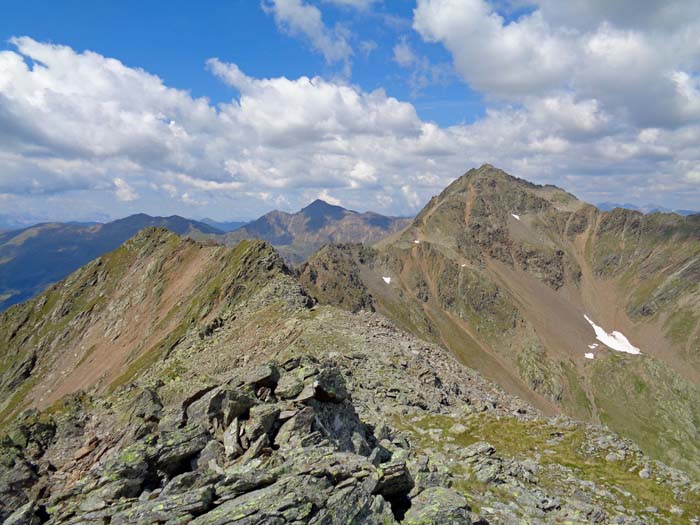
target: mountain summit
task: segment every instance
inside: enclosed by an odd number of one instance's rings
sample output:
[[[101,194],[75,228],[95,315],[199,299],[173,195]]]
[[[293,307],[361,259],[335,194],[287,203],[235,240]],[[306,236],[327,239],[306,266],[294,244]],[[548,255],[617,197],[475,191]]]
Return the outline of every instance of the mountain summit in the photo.
[[[324,244],[332,242],[353,242],[374,243],[387,235],[398,231],[409,223],[410,219],[385,216],[371,212],[360,213],[317,199],[296,213],[288,213],[280,211],[272,211],[241,228],[227,234],[223,238],[227,244],[231,245],[243,239],[262,239],[276,246],[287,259],[293,262],[300,262],[314,252]]]
[[[326,247],[307,262],[301,279],[318,299],[352,309],[372,307],[412,333],[450,348],[464,364],[478,369],[514,394],[524,398],[549,414],[566,413],[581,419],[602,422],[639,442],[648,453],[699,474],[700,433],[700,286],[700,217],[658,213],[650,215],[623,209],[603,212],[557,187],[534,185],[487,164],[464,174],[428,203],[406,230],[379,243],[375,249],[348,245]]]

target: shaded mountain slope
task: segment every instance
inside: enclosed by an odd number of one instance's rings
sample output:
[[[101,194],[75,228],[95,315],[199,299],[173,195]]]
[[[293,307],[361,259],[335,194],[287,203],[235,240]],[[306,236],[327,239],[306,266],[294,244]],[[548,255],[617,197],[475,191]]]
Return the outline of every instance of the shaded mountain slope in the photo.
[[[410,219],[385,216],[371,212],[360,213],[327,203],[321,200],[317,200],[296,213],[273,211],[224,236],[224,241],[230,245],[244,239],[261,239],[271,243],[291,262],[299,262],[313,253],[325,243],[361,242],[371,244],[392,233],[398,231],[410,223]]]
[[[213,219],[208,218],[204,218],[199,221],[212,227],[222,232],[230,232],[236,230],[248,223],[246,221],[217,221]]]
[[[268,243],[245,241],[232,248],[200,244],[159,229],[149,229],[68,277],[32,301],[12,307],[0,317],[0,384],[3,388],[0,430],[0,519],[15,523],[270,524],[390,524],[551,523],[673,523],[680,515],[690,520],[700,516],[700,488],[681,472],[649,459],[633,444],[601,428],[562,418],[548,418],[457,362],[443,349],[400,331],[376,313],[353,314],[331,306],[316,306]]]
[[[700,266],[700,217],[642,213],[619,209],[604,213],[556,187],[533,185],[487,165],[466,173],[428,203],[408,229],[379,243],[376,249],[337,246],[324,248],[302,268],[302,281],[319,299],[353,309],[361,303],[343,304],[335,298],[357,296],[410,332],[448,347],[464,364],[475,367],[513,393],[525,398],[547,413],[565,412],[583,419],[604,422],[616,430],[637,440],[647,452],[699,473],[700,437],[700,294],[697,271]],[[615,351],[599,340],[585,316],[606,332],[619,331],[643,353],[635,355]]]
[[[9,306],[23,301],[36,295],[48,285],[59,280],[96,257],[116,248],[143,228],[155,226],[164,227],[178,234],[198,236],[220,234],[220,231],[208,225],[177,216],[165,217],[152,217],[142,213],[104,224],[85,225],[73,223],[49,223],[36,225],[25,229],[0,233],[0,311]]]

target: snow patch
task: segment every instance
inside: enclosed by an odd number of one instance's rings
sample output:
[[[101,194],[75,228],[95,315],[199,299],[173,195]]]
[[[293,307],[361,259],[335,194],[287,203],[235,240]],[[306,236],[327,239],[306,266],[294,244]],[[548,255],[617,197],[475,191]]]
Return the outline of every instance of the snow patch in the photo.
[[[587,346],[589,347],[587,348],[592,349],[596,349],[599,345],[596,343],[594,343]]]
[[[515,214],[511,214],[513,218],[514,217],[516,220],[520,221],[521,220],[519,215]]]
[[[468,265],[466,264],[461,264],[461,267],[465,267]]]
[[[584,356],[587,359],[594,359],[594,354],[592,353],[585,353]]]
[[[382,278],[386,284],[390,284],[391,282],[391,277],[386,277],[386,276]]]
[[[417,240],[417,239],[413,241],[414,243],[415,244],[419,244],[420,242],[420,240]]]
[[[608,333],[602,328],[594,323],[587,315],[584,315],[585,318],[593,328],[596,335],[596,339],[604,344],[613,350],[630,354],[637,355],[641,354],[640,349],[632,345],[626,337],[620,331],[615,331]]]

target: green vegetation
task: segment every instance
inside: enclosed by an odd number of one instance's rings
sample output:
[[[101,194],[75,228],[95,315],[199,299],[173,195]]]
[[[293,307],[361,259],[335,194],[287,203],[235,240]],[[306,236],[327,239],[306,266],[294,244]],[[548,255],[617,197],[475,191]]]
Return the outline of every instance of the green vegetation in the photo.
[[[700,475],[700,467],[695,459],[700,456],[700,389],[686,381],[658,360],[643,356],[628,356],[615,353],[595,360],[592,378],[592,390],[601,421],[622,434],[634,436],[635,440],[647,454],[660,459],[671,465],[681,468],[696,475]]]
[[[667,336],[675,345],[685,345],[697,326],[698,322],[698,314],[693,310],[689,308],[681,308],[673,313],[666,321],[665,326]]]
[[[610,491],[623,495],[625,506],[643,513],[647,507],[657,507],[659,514],[671,519],[675,517],[670,513],[671,506],[678,505],[687,513],[691,515],[700,513],[700,501],[693,497],[679,502],[670,487],[660,484],[652,477],[645,479],[639,476],[633,453],[623,459],[608,461],[602,451],[592,453],[589,441],[594,438],[580,425],[562,427],[542,421],[521,421],[512,417],[497,417],[485,414],[473,414],[459,418],[437,415],[411,419],[404,417],[396,417],[396,426],[409,433],[417,446],[430,450],[435,449],[449,455],[450,447],[456,446],[464,448],[477,442],[486,441],[494,447],[498,456],[520,460],[537,457],[541,468],[546,469],[547,475],[538,476],[540,484],[545,488],[557,483],[567,483],[566,472],[561,470],[562,466],[571,470],[579,479],[588,480]],[[474,490],[486,490],[484,486],[469,477],[465,463],[453,462],[451,472],[456,478],[454,487],[463,491],[468,499]],[[502,495],[506,501],[510,494],[505,490]],[[455,431],[459,423],[459,432]],[[493,491],[499,488],[489,487]]]

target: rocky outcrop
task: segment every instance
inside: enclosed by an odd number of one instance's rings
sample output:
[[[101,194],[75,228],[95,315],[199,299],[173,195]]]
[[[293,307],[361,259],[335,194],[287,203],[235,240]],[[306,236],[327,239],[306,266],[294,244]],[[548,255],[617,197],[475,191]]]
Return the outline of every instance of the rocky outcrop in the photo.
[[[10,427],[0,446],[0,517],[5,523],[96,524],[341,524],[430,524],[513,523],[524,520],[539,523],[664,523],[669,512],[693,512],[700,488],[681,473],[645,458],[637,447],[603,430],[562,419],[544,420],[533,410],[463,368],[438,349],[415,344],[376,316],[347,317],[354,329],[364,324],[386,353],[364,355],[355,350],[319,357],[309,354],[239,368],[228,379],[189,396],[186,403],[162,400],[157,388],[128,389],[110,401],[76,397],[48,413],[27,412]],[[642,484],[665,486],[673,503],[666,508],[644,508],[648,495],[628,493],[627,471]],[[603,474],[591,477],[580,470],[589,467]],[[481,435],[497,444],[477,440]],[[132,407],[125,417],[122,406]]]

